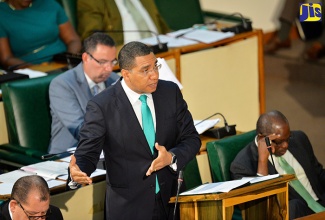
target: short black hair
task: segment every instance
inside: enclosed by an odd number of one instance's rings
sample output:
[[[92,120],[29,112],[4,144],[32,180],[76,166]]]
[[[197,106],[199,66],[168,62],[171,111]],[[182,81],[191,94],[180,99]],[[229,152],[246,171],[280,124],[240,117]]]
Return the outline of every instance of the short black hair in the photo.
[[[14,184],[11,194],[11,199],[17,200],[19,202],[25,204],[27,203],[28,196],[31,191],[35,190],[39,193],[41,202],[42,201],[46,201],[50,199],[50,193],[48,185],[44,178],[40,176],[36,175],[32,175],[28,176],[25,176],[18,179]]]
[[[129,70],[133,68],[134,66],[134,62],[136,57],[148,55],[148,54],[152,53],[152,51],[150,47],[143,43],[135,41],[133,41],[124,45],[120,51],[118,55],[118,60],[120,68],[123,69]]]
[[[108,34],[99,32],[95,32],[84,40],[83,45],[83,51],[86,52],[90,52],[94,51],[99,44],[111,47],[115,47],[115,43],[114,41]]]
[[[272,110],[272,111],[262,114],[259,118],[256,124],[256,132],[257,134],[268,135],[274,133],[274,125],[277,124],[285,124],[289,125],[289,123],[286,117],[280,111],[276,110]]]

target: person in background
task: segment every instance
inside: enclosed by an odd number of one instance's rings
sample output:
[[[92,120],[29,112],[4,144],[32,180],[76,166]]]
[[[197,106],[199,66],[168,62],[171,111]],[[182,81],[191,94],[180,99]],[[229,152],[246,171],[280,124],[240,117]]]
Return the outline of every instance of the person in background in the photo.
[[[156,36],[149,32],[137,32],[137,30],[148,30],[158,34],[164,34],[169,32],[169,28],[159,13],[157,8],[153,0],[86,0],[78,0],[77,6],[78,16],[78,31],[82,39],[84,39],[95,31],[103,31],[112,36],[118,46],[131,41],[136,41],[147,37]],[[126,32],[129,30],[136,30],[133,32]]]
[[[11,194],[10,200],[4,203],[0,207],[0,220],[34,220],[38,219],[57,220],[64,220],[60,209],[50,204],[50,191],[48,187],[47,182],[41,176],[35,175],[20,177],[14,184]]]
[[[287,118],[280,111],[270,111],[260,116],[257,122],[256,129],[257,136],[253,141],[240,151],[232,163],[230,169],[231,175],[233,179],[238,179],[247,176],[264,176],[270,174],[296,174],[297,180],[290,181],[289,186],[289,219],[294,219],[308,215],[317,212],[325,211],[325,171],[322,166],[318,161],[315,155],[311,144],[306,134],[301,131],[291,131]],[[273,156],[274,165],[271,163],[272,159],[265,141],[265,137],[269,137],[271,144],[271,148]]]
[[[280,22],[280,27],[275,36],[265,45],[264,50],[267,54],[272,54],[281,49],[287,49],[291,47],[290,33],[292,26],[294,23],[295,19],[297,19],[299,15],[300,4],[307,2],[303,0],[286,0],[283,8],[280,14],[279,20]],[[313,42],[311,46],[304,51],[303,57],[307,60],[312,60],[314,61],[324,56],[325,56],[325,41],[324,20],[322,26],[323,30],[321,36]],[[314,3],[325,2],[323,1],[314,1]],[[325,5],[323,3],[322,7]],[[325,11],[322,9],[323,13]]]
[[[51,61],[54,55],[65,52],[76,53],[80,52],[81,46],[81,40],[69,21],[62,7],[54,0],[6,0],[0,3],[0,12],[1,16],[0,23],[0,65],[6,68],[12,69],[25,67],[34,64],[39,64],[44,62]]]
[[[75,154],[71,156],[70,168],[70,174],[72,181],[68,184],[72,188],[76,188],[78,184],[91,184],[90,174],[95,170],[101,151],[103,150],[106,163],[107,176],[106,203],[105,211],[106,219],[141,219],[145,220],[160,219],[173,219],[173,212],[174,204],[169,204],[170,197],[176,195],[177,185],[177,174],[188,162],[192,160],[199,151],[201,144],[200,138],[194,126],[193,119],[178,87],[175,83],[158,79],[160,66],[155,56],[148,46],[139,42],[131,42],[123,46],[118,56],[118,60],[123,78],[115,84],[96,96],[88,102],[84,123],[80,131],[80,139]]]
[[[74,68],[58,76],[51,81],[49,89],[50,106],[52,119],[51,133],[51,137],[49,149],[49,153],[58,153],[63,152],[72,147],[76,147],[79,139],[79,131],[84,119],[84,115],[86,111],[87,102],[96,94],[102,91],[118,80],[119,77],[116,73],[112,72],[114,67],[117,63],[116,55],[117,53],[115,43],[111,37],[104,33],[95,33],[84,41],[84,51],[82,54],[82,62]]]

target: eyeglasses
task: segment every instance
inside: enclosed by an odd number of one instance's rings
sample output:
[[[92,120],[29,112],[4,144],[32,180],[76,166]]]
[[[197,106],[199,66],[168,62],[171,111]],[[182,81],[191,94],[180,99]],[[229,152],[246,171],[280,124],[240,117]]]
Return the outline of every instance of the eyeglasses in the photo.
[[[16,200],[18,204],[24,212],[28,218],[30,220],[34,220],[45,219],[51,215],[51,209],[49,208],[46,213],[45,215],[37,216],[30,216],[23,207],[20,202],[19,202],[15,199],[13,200]]]
[[[146,76],[150,73],[152,72],[156,72],[157,73],[162,66],[162,64],[154,64],[156,65],[152,68],[154,69],[149,70],[149,69],[141,71],[138,71],[138,73],[144,76]]]
[[[104,66],[109,64],[109,65],[113,66],[117,65],[118,61],[115,59],[111,61],[107,60],[97,60],[91,53],[87,52],[86,52],[91,58],[97,62],[100,66]]]

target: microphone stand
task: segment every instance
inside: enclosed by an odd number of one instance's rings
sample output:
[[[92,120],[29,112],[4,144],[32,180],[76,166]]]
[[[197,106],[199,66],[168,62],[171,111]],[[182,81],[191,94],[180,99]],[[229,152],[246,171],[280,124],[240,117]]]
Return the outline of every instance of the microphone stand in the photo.
[[[178,200],[180,188],[182,184],[183,180],[183,170],[181,170],[179,171],[178,180],[178,185],[177,190],[175,203],[173,216],[173,220],[174,220],[176,215],[176,211]]]
[[[159,35],[156,33],[150,30],[103,30],[95,30],[92,32],[96,33],[94,32],[108,33],[106,34],[113,33],[117,33],[132,32],[139,33],[143,32],[146,33],[150,33],[155,36],[155,37],[157,41],[157,45],[149,45],[149,46],[152,50],[154,54],[165,52],[169,51],[168,50],[168,48],[167,43],[162,43],[159,38]]]
[[[46,154],[41,156],[42,161],[43,160],[47,160],[50,159],[54,157],[59,157],[65,155],[69,156],[70,155],[74,153],[75,149],[74,150],[70,150],[58,153],[50,154]]]
[[[211,118],[216,115],[219,115],[223,117],[225,127],[217,128],[212,128],[204,132],[203,135],[204,135],[215,138],[220,139],[226,136],[233,135],[237,134],[236,133],[235,125],[231,125],[229,126],[225,118],[221,113],[218,112],[204,119],[196,124],[195,125],[195,126]]]

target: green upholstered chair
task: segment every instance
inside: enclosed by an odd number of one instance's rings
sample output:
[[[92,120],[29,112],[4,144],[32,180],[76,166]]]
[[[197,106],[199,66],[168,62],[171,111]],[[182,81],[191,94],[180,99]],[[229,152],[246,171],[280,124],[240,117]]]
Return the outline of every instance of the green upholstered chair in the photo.
[[[67,16],[69,19],[73,27],[77,30],[78,21],[77,12],[77,0],[57,0],[57,2],[59,2],[61,4],[65,11]]]
[[[177,30],[191,27],[195,24],[202,24],[208,21],[221,19],[230,21],[239,22],[241,21],[241,18],[236,16],[231,16],[216,12],[208,11],[203,11],[200,4],[200,0],[155,0],[156,5],[161,15],[172,30]]]
[[[212,174],[212,178],[213,182],[227,181],[231,180],[230,171],[230,166],[232,162],[241,149],[242,149],[255,138],[256,134],[255,130],[250,131],[241,134],[228,137],[222,139],[207,143],[207,150],[210,167]]]
[[[256,134],[256,130],[253,130],[248,132],[228,137],[215,141],[207,143],[207,150],[208,156],[212,177],[213,182],[218,182],[227,181],[231,180],[230,171],[230,167],[231,163],[239,152],[242,149],[255,138]],[[241,211],[238,206],[235,206],[233,215],[232,219],[237,220],[242,219]]]
[[[198,163],[196,157],[194,159],[187,164],[183,170],[183,175],[185,186],[185,190],[188,190],[198,186],[202,184],[202,182],[198,166]]]
[[[51,80],[59,74],[53,74],[46,76],[37,78],[20,80],[1,84],[3,102],[8,134],[9,143],[0,145],[0,159],[22,165],[32,164],[41,161],[41,156],[47,153],[50,139],[51,125],[51,116],[50,112],[48,91]]]

